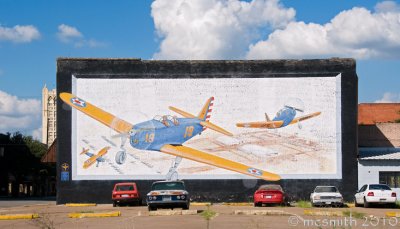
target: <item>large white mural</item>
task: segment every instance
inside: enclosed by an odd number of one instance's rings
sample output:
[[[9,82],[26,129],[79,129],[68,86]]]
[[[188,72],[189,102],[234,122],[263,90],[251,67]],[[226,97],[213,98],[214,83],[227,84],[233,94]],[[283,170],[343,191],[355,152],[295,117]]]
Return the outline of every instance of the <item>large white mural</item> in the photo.
[[[164,125],[166,129],[184,124],[173,121],[185,117],[173,110],[171,106],[197,116],[208,99],[214,97],[207,112],[207,120],[231,134],[215,131],[211,127],[203,126],[204,131],[186,141],[181,145],[248,166],[248,171],[250,175],[257,175],[258,171],[267,171],[278,175],[283,179],[341,179],[341,76],[328,77],[243,78],[161,79],[109,78],[87,78],[73,77],[72,86],[72,94],[133,125],[154,119],[157,126]],[[171,178],[171,171],[174,178],[185,179],[251,179],[255,177],[219,166],[179,157],[159,151],[132,147],[131,144],[139,144],[132,133],[121,134],[83,113],[64,104],[63,109],[72,109],[72,180],[131,179],[162,179]],[[157,142],[160,136],[154,131],[155,136],[146,135],[144,141]],[[189,134],[197,134],[196,129],[185,128],[182,133],[182,138]],[[121,143],[126,156],[121,160]],[[163,116],[169,120],[169,124],[163,123]]]

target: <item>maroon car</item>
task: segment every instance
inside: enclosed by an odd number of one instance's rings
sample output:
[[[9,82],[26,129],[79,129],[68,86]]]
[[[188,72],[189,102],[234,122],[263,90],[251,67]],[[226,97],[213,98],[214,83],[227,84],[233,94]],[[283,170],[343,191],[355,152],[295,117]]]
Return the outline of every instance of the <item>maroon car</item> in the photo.
[[[258,189],[254,194],[254,206],[256,207],[260,207],[264,204],[286,204],[286,198],[285,193],[280,185],[274,184],[268,184],[266,185],[261,185]]]

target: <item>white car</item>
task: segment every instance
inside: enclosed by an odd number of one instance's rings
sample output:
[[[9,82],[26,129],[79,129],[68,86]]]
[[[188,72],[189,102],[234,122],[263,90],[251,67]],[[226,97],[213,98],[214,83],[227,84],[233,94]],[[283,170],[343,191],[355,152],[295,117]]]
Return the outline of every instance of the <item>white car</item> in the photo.
[[[392,191],[390,187],[388,185],[382,184],[365,184],[355,195],[355,207],[362,206],[362,205],[367,208],[368,207],[372,204],[388,204],[395,205],[396,203],[396,192]]]
[[[340,207],[343,206],[343,198],[341,194],[335,186],[316,186],[313,193],[311,193],[310,198],[312,206],[327,206],[327,205]]]

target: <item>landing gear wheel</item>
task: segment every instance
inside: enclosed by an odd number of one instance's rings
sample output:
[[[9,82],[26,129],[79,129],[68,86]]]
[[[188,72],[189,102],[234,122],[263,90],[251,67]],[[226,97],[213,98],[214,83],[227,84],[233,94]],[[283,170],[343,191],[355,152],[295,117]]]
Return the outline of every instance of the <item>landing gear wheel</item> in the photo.
[[[124,151],[119,151],[116,155],[115,159],[117,164],[121,164],[120,165],[124,163],[126,159],[126,152]]]

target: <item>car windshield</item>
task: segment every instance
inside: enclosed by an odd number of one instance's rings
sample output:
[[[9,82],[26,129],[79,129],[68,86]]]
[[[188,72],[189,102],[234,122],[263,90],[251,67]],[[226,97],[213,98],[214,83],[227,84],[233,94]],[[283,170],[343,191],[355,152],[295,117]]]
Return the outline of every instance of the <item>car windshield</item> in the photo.
[[[369,188],[369,190],[391,190],[390,187],[389,187],[386,185],[370,185]]]
[[[152,185],[152,190],[185,190],[184,184],[181,182],[163,182],[161,183],[156,183]]]
[[[260,186],[258,190],[276,190],[283,191],[281,186],[279,185],[263,185],[261,186]]]
[[[119,185],[116,187],[116,191],[133,191],[134,189],[133,185]]]
[[[316,187],[315,190],[316,193],[331,192],[336,192],[338,191],[336,187]]]

